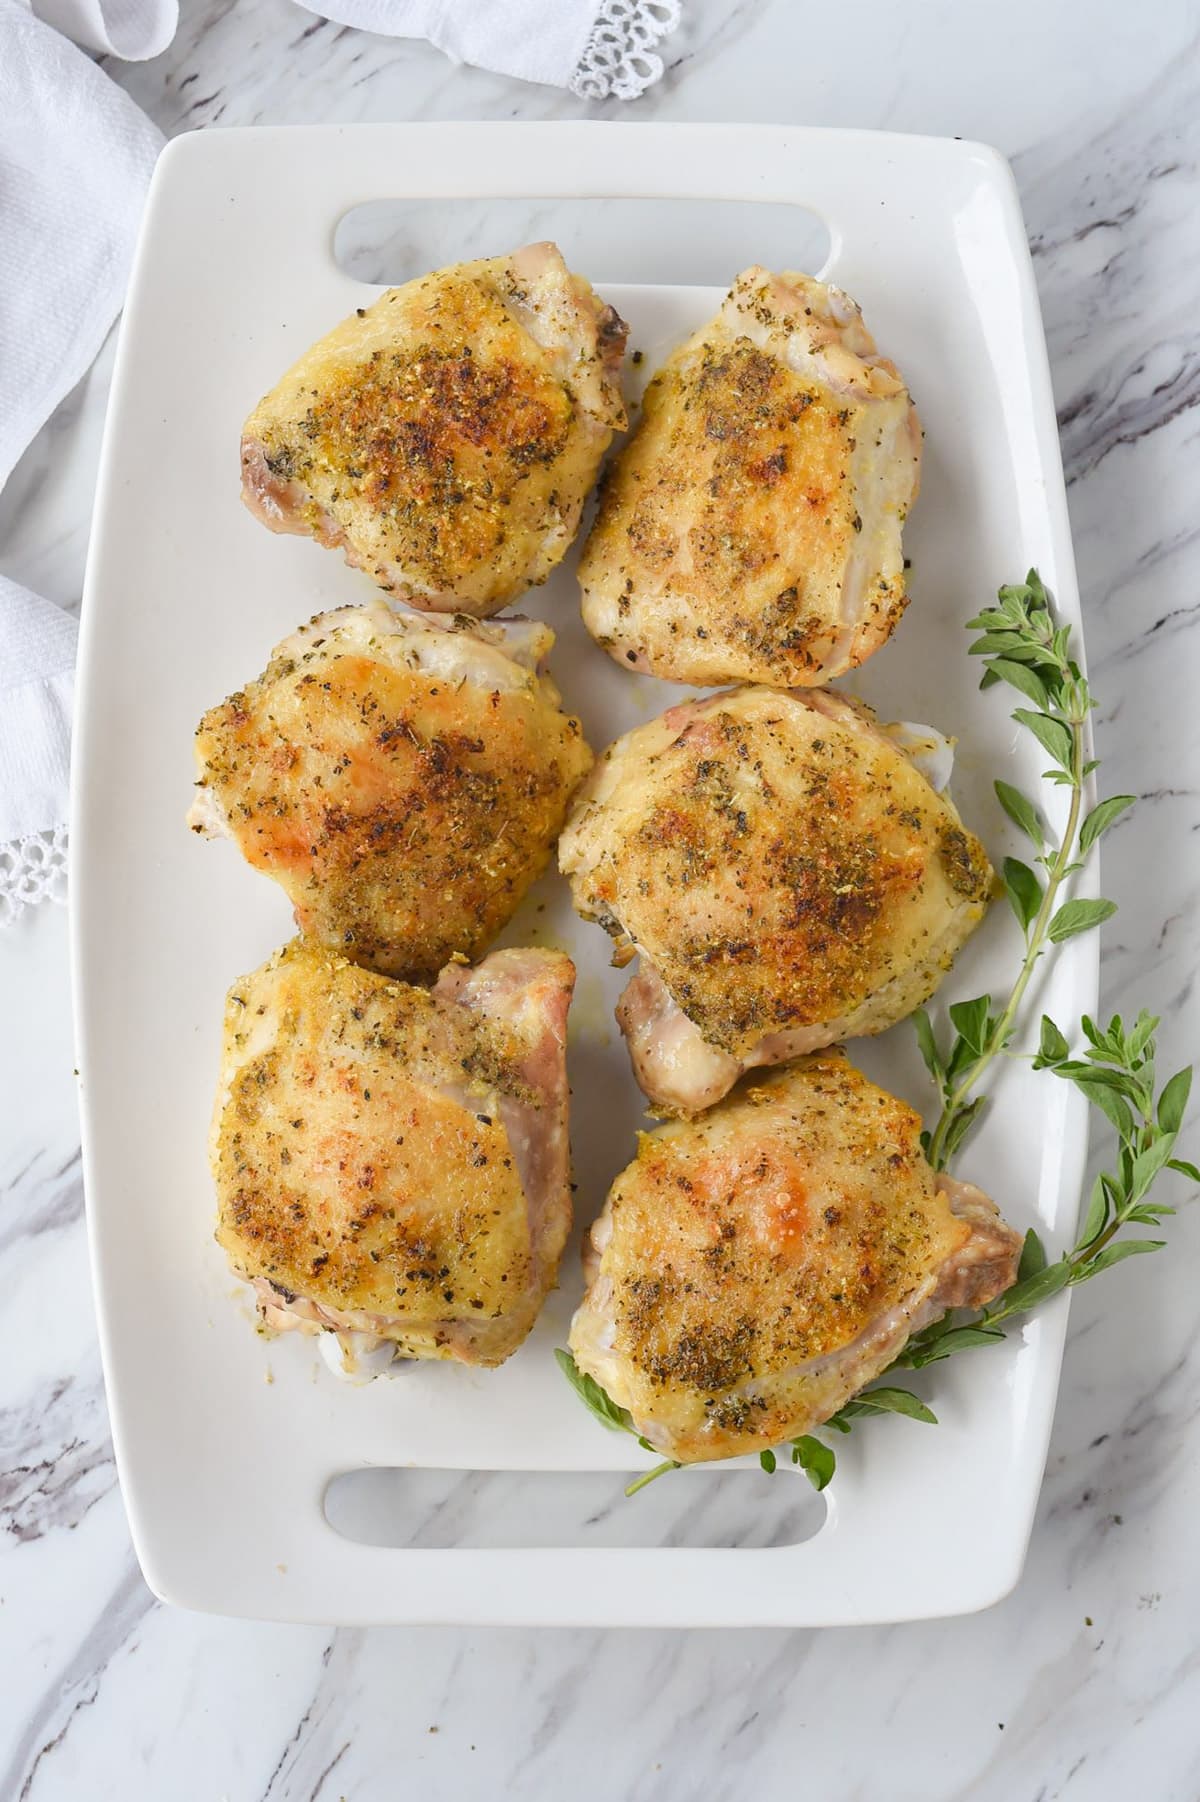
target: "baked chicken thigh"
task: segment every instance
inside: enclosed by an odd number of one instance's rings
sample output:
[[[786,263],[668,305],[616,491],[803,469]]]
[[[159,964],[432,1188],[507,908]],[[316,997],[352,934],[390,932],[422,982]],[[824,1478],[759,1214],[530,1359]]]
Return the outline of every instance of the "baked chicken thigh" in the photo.
[[[301,931],[386,974],[431,978],[455,953],[473,957],[505,925],[548,859],[574,789],[592,762],[577,720],[563,713],[554,684],[537,670],[555,635],[538,622],[450,625],[392,611],[380,601],[319,616],[278,646],[264,674],[205,715],[197,734],[198,792],[188,819],[196,831],[228,832],[251,864],[276,878],[289,893]]]
[[[253,1285],[263,1322],[273,1329],[334,1334],[335,1369],[368,1374],[395,1354],[496,1365],[526,1337],[555,1276],[571,1220],[564,1037],[575,968],[563,954],[541,950],[501,950],[474,967],[449,965],[432,990],[395,983],[297,939],[232,988],[227,999],[221,1079],[210,1152],[218,1195],[217,1237],[237,1274]]]
[[[570,1347],[577,1365],[632,1415],[634,1429],[661,1453],[681,1462],[726,1458],[775,1446],[821,1424],[893,1361],[911,1335],[953,1307],[982,1307],[1014,1282],[1022,1243],[982,1192],[932,1171],[920,1150],[920,1119],[908,1106],[869,1083],[839,1052],[825,1052],[747,1084],[697,1122],[673,1122],[641,1137],[637,1159],[618,1177],[585,1249],[586,1295],[571,1324]]]
[[[627,328],[584,279],[569,272],[555,245],[541,242],[504,256],[448,267],[388,292],[350,317],[309,350],[249,416],[242,438],[243,499],[273,531],[311,535],[372,576],[385,590],[422,608],[487,616],[551,574],[575,536],[583,503],[614,431],[626,423],[619,378]]]
[[[843,292],[802,275],[751,268],[738,277],[716,317],[677,350],[648,386],[640,425],[610,470],[580,565],[584,619],[595,640],[625,665],[695,685],[745,679],[784,687],[821,683],[859,664],[888,639],[907,604],[901,527],[920,486],[921,431],[913,405],[896,367],[880,355],[855,303]]]
[[[678,705],[606,750],[580,794],[558,849],[579,913],[602,923],[615,940],[618,965],[640,953],[641,965],[617,1007],[638,1080],[656,1110],[691,1115],[719,1101],[745,1068],[776,1063],[852,1036],[881,1032],[926,1000],[983,914],[995,880],[986,856],[946,795],[936,792],[904,747],[901,729],[881,727],[863,706],[824,691],[776,692],[759,686]]]

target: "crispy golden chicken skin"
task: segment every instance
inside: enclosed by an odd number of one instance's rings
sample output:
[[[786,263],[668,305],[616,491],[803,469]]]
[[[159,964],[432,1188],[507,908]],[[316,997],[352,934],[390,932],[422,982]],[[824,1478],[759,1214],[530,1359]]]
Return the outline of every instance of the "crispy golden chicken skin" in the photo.
[[[227,999],[221,1076],[210,1153],[218,1197],[217,1237],[237,1274],[254,1286],[265,1323],[274,1328],[338,1334],[348,1363],[377,1352],[496,1365],[512,1353],[527,1334],[554,1279],[571,1220],[564,1037],[575,968],[561,953],[539,950],[497,951],[476,967],[450,966],[431,990],[390,981],[298,939],[231,988]]]
[[[745,1084],[699,1121],[670,1123],[640,1137],[637,1158],[618,1176],[584,1253],[588,1291],[573,1321],[569,1344],[577,1364],[632,1414],[635,1430],[663,1453],[682,1462],[725,1458],[778,1445],[817,1426],[891,1363],[912,1334],[954,1306],[981,1307],[1015,1281],[1021,1242],[982,1192],[932,1172],[922,1153],[916,1112],[867,1081],[839,1052],[825,1052]]]
[[[841,291],[795,273],[775,275],[755,266],[738,277],[717,316],[675,352],[648,387],[640,424],[607,475],[599,513],[579,562],[585,623],[596,641],[626,666],[696,685],[743,679],[786,687],[821,683],[857,665],[888,640],[907,603],[901,529],[920,485],[921,432],[913,404],[894,365],[879,355],[855,303]]]
[[[504,256],[453,266],[386,292],[314,345],[249,415],[242,438],[243,499],[273,531],[311,535],[372,576],[386,591],[427,609],[489,615],[550,574],[574,539],[583,503],[614,431],[626,424],[619,377],[627,328],[582,278],[568,271],[556,246],[543,242]]]
[[[196,831],[228,832],[251,864],[276,878],[289,894],[301,931],[386,974],[431,978],[455,953],[473,957],[505,925],[549,858],[571,796],[592,760],[577,720],[562,711],[558,691],[537,666],[554,640],[550,629],[534,622],[449,625],[391,611],[382,601],[319,616],[277,647],[264,674],[205,715],[196,735],[198,793],[188,818]]]
[[[882,1031],[926,1000],[983,914],[995,880],[985,854],[946,796],[935,791],[889,728],[881,728],[867,709],[825,691],[778,692],[756,686],[679,705],[609,746],[580,792],[558,850],[579,913],[600,921],[617,941],[617,963],[640,953],[641,966],[617,1008],[639,1082],[656,1109],[693,1114],[721,1098],[745,1068],[781,1061],[851,1036]]]

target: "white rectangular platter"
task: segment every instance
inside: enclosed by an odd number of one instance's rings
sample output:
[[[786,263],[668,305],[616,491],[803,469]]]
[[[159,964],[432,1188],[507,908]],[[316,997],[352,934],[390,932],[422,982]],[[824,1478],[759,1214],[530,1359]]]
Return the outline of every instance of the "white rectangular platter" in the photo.
[[[275,642],[312,613],[367,595],[366,580],[308,541],[272,537],[239,505],[238,442],[242,418],[297,355],[371,293],[335,264],[333,230],[350,207],[375,199],[531,200],[529,236],[555,235],[572,263],[572,202],[587,197],[788,203],[820,216],[831,244],[821,275],[849,289],[914,391],[927,433],[923,493],[908,530],[914,599],[896,637],[854,684],[886,717],[929,721],[960,740],[954,793],[997,861],[1016,844],[991,792],[995,773],[1036,789],[1041,759],[1011,724],[1000,692],[979,696],[962,622],[1035,563],[1075,628],[1079,614],[1043,332],[1018,203],[1008,166],[990,149],[960,142],[790,128],[566,123],[387,126],[207,132],[172,143],[158,165],[122,332],[85,594],[72,827],[76,990],[88,1205],[102,1343],[118,1463],[137,1553],[156,1593],[192,1608],[267,1618],[367,1622],[809,1625],[905,1619],[977,1609],[1008,1591],[1020,1572],[1045,1456],[1066,1320],[1061,1301],[995,1349],[971,1353],[921,1379],[941,1426],[878,1419],[840,1444],[823,1527],[803,1543],[762,1546],[537,1542],[540,1472],[628,1470],[644,1457],[627,1436],[605,1433],[578,1404],[553,1363],[581,1289],[575,1243],[533,1337],[499,1372],[420,1364],[359,1390],[337,1384],[301,1338],[263,1340],[215,1245],[206,1141],[225,989],[292,932],[285,897],[223,845],[205,845],[186,831],[194,725],[207,707],[262,669]],[[604,933],[575,921],[558,878],[546,878],[504,938],[568,948],[581,971],[571,1033],[578,1221],[591,1220],[645,1121],[610,1014],[618,986]],[[439,1548],[359,1543],[334,1532],[322,1508],[328,1480],[348,1470],[409,1466],[525,1472],[530,1545]],[[1084,1106],[1072,1090],[1009,1061],[989,1116],[959,1162],[1021,1228],[1036,1223],[1055,1246],[1073,1229],[1085,1152]],[[596,748],[670,704],[682,691],[623,673],[585,637],[570,565],[527,603],[560,634],[552,671]],[[631,324],[632,389],[718,304],[719,289],[637,285],[660,243],[632,212],[618,267],[582,269]],[[965,997],[1010,979],[1019,945],[1000,905],[959,959],[947,992]],[[1066,1021],[1095,1004],[1095,937],[1065,946],[1035,1000]],[[907,1026],[851,1050],[874,1077],[925,1108],[931,1098]],[[725,1504],[755,1514],[769,1480],[754,1466],[725,1481]],[[486,216],[459,254],[494,254]],[[718,1478],[703,1468],[668,1478],[683,1494]]]

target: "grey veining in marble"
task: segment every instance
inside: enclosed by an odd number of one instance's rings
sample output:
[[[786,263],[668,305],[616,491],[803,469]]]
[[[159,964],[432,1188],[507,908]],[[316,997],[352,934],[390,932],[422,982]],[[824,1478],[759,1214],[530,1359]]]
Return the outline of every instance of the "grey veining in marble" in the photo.
[[[1200,1793],[1200,1640],[1197,1635],[1200,1363],[1194,1326],[1200,1218],[1186,1211],[1170,1225],[1171,1253],[1132,1262],[1077,1297],[1047,1478],[1025,1576],[1012,1598],[979,1617],[889,1630],[714,1634],[290,1629],[191,1617],[154,1604],[132,1560],[111,1456],[91,1311],[78,1165],[63,913],[44,908],[0,940],[0,1272],[0,1797],[43,1802],[392,1799],[685,1802],[818,1793],[837,1802],[1193,1801]],[[994,142],[1015,160],[1046,317],[1109,792],[1136,791],[1143,803],[1106,839],[1105,886],[1122,909],[1105,934],[1105,1004],[1161,1011],[1167,1064],[1195,1054],[1200,953],[1200,549],[1196,525],[1200,436],[1200,82],[1195,5],[960,4],[865,1],[853,13],[777,0],[689,0],[686,26],[667,46],[667,79],[636,108],[638,118],[764,118],[960,134]],[[287,0],[184,0],[177,43],[152,64],[108,69],[168,133],[214,124],[403,118],[615,116],[619,110],[450,65],[430,50],[320,24]],[[0,568],[70,606],[78,601],[112,344],[0,494]],[[488,1493],[470,1478],[447,1505],[476,1522]]]

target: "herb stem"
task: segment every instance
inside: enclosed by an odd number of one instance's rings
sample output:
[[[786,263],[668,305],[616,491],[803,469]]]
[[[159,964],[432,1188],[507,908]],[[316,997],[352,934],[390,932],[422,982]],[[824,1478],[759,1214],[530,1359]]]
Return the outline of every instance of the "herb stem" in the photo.
[[[672,1460],[666,1460],[639,1475],[625,1488],[624,1493],[627,1498],[631,1497],[657,1478],[679,1468],[679,1464]]]
[[[1071,799],[1068,814],[1058,850],[1047,862],[1047,881],[1042,900],[1027,934],[1026,953],[1005,1005],[986,1036],[982,1048],[947,1094],[926,1155],[933,1170],[944,1170],[949,1158],[948,1136],[984,1072],[1006,1046],[1012,1034],[1017,1014],[1036,965],[1045,950],[1049,926],[1054,914],[1058,894],[1072,867],[1083,802],[1084,736],[1086,713],[1073,693],[1071,710],[1066,719],[1072,739],[1070,774]]]

